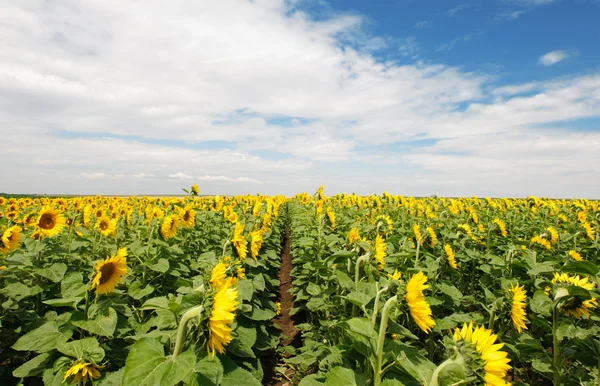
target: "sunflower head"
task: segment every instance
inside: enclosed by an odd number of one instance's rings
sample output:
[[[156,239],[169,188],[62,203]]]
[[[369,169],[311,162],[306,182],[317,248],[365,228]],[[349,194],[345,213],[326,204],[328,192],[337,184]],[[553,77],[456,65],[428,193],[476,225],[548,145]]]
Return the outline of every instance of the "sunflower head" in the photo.
[[[567,297],[559,306],[562,312],[568,316],[572,316],[576,318],[589,317],[593,309],[595,309],[598,305],[598,299],[593,297],[585,299],[577,295]],[[582,278],[579,275],[571,276],[565,273],[555,273],[552,280],[555,296],[555,300],[569,293],[566,287],[575,286],[589,291],[595,289],[595,284],[589,281],[587,277]]]
[[[73,377],[71,384],[76,384],[81,380],[84,386],[88,380],[93,383],[93,380],[101,377],[99,367],[94,364],[85,362],[77,362],[70,367],[64,374],[63,383],[70,377]]]
[[[44,207],[40,212],[37,219],[36,229],[35,233],[37,233],[40,238],[47,237],[55,236],[61,232],[66,223],[66,219],[61,212],[50,207]]]
[[[358,230],[354,226],[348,235],[348,239],[349,243],[353,244],[359,241],[360,240],[360,236]]]
[[[22,228],[18,226],[11,226],[4,231],[1,235],[0,244],[0,253],[8,253],[18,249],[21,237]]]
[[[411,277],[406,286],[406,301],[409,307],[411,316],[415,322],[424,332],[429,333],[435,325],[435,322],[432,317],[432,311],[424,296],[423,291],[430,287],[426,283],[428,278],[424,275],[422,271],[420,271]]]
[[[263,236],[262,231],[258,230],[256,231],[252,231],[251,234],[251,240],[250,247],[251,255],[254,260],[256,260],[263,243]]]
[[[196,212],[192,207],[191,204],[180,210],[180,219],[183,225],[187,227],[193,227],[195,222],[195,218]]]
[[[385,265],[385,259],[386,255],[387,245],[385,241],[381,235],[377,235],[375,242],[375,253],[374,257],[378,264],[378,269],[382,269]]]
[[[237,252],[240,259],[245,259],[248,251],[247,246],[247,241],[243,233],[244,231],[244,225],[236,221],[236,223],[233,236],[231,241],[235,248]]]
[[[506,376],[507,371],[511,369],[507,353],[499,350],[503,347],[503,344],[496,344],[497,336],[491,331],[482,326],[474,327],[472,322],[468,323],[464,323],[462,329],[456,328],[453,337],[456,346],[458,351],[461,355],[467,368],[467,375],[476,377],[483,384],[487,386],[499,386],[510,385],[504,379]]]
[[[520,333],[524,330],[527,330],[527,326],[525,325],[526,319],[526,308],[527,294],[523,286],[516,285],[511,287],[511,316],[513,323],[514,328]]]
[[[193,184],[191,188],[191,192],[196,196],[200,194],[199,188],[197,184]]]
[[[117,224],[116,221],[106,216],[102,216],[104,217],[100,217],[96,223],[95,227],[102,235],[107,237],[116,235]]]
[[[231,342],[232,338],[231,333],[232,329],[230,325],[235,321],[235,314],[238,304],[238,291],[231,279],[227,279],[222,286],[218,288],[213,298],[212,310],[209,321],[209,327],[210,335],[208,345],[209,352],[214,356],[216,350],[222,355],[225,351],[225,347]]]
[[[174,214],[165,217],[161,226],[160,232],[163,238],[166,239],[176,236],[177,230],[179,223],[179,216]]]
[[[116,287],[127,273],[128,269],[126,260],[127,252],[127,248],[120,248],[116,255],[107,258],[103,261],[97,262],[95,268],[96,274],[91,284],[91,288],[96,288],[96,294],[107,294],[113,292]]]

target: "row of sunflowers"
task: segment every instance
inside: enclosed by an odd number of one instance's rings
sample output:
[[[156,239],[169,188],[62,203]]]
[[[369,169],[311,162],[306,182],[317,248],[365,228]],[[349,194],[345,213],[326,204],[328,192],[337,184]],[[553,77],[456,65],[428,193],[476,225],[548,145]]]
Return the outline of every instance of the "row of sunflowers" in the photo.
[[[301,345],[286,348],[287,359],[281,371],[302,386],[327,385],[534,385],[600,385],[600,317],[599,296],[600,276],[600,202],[585,200],[459,198],[416,198],[388,195],[363,197],[344,194],[325,198],[321,187],[314,195],[300,194],[287,204],[290,213],[295,305],[292,313],[301,332]]]
[[[277,312],[279,256],[286,218],[286,198],[281,196],[202,197],[195,184],[181,197],[90,197],[48,198],[44,197],[0,198],[0,377],[4,384],[52,385],[73,384],[122,385],[261,385],[267,368],[272,367],[281,335],[272,322]]]

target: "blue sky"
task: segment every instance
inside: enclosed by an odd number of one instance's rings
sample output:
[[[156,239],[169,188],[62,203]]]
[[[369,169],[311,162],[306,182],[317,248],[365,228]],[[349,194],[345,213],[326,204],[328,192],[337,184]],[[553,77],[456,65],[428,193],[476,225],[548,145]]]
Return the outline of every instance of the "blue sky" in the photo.
[[[0,190],[11,193],[130,194],[173,194],[196,182],[206,194],[280,193],[289,195],[325,185],[327,195],[342,192],[454,196],[539,196],[600,198],[597,166],[600,162],[600,16],[599,0],[493,0],[465,1],[443,0],[222,0],[215,2],[149,0],[142,3],[27,0],[5,1],[0,16],[0,125],[4,140],[0,142],[2,180]]]

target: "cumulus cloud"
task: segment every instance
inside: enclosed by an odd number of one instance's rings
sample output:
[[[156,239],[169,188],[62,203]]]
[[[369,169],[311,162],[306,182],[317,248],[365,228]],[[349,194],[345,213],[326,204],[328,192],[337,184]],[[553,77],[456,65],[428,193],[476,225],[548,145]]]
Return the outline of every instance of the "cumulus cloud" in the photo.
[[[538,63],[539,63],[545,66],[550,66],[562,61],[566,59],[570,56],[569,53],[563,50],[556,50],[547,53],[538,58]]]
[[[0,174],[11,177],[3,181],[2,190],[18,193],[127,194],[174,194],[194,179],[205,194],[241,194],[255,191],[257,184],[265,194],[313,191],[323,182],[329,192],[345,191],[365,194],[386,191],[411,195],[453,194],[600,196],[600,189],[587,166],[600,163],[596,133],[575,131],[564,122],[600,118],[600,73],[564,76],[558,80],[497,86],[494,77],[438,63],[419,61],[420,46],[415,38],[397,39],[365,35],[360,15],[315,19],[283,0],[236,1],[226,0],[204,4],[189,0],[172,4],[151,0],[142,3],[110,1],[83,4],[74,0],[57,2],[8,0],[0,15],[0,33],[4,43],[0,56],[0,151],[7,162],[0,163]],[[397,47],[404,63],[378,60],[375,51]],[[444,49],[477,36],[464,36]]]

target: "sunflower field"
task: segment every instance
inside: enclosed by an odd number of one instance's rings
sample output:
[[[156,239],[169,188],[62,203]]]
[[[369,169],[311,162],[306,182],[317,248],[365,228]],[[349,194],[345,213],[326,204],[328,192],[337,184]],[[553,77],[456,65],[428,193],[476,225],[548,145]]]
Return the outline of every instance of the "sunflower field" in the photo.
[[[194,184],[185,197],[144,197],[0,198],[0,377],[4,384],[42,385],[81,384],[112,385],[360,385],[600,385],[600,202],[588,200],[458,198],[337,195],[325,198],[322,187],[314,194],[303,193],[290,198],[279,196],[202,197]]]

